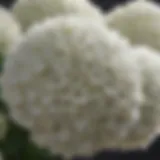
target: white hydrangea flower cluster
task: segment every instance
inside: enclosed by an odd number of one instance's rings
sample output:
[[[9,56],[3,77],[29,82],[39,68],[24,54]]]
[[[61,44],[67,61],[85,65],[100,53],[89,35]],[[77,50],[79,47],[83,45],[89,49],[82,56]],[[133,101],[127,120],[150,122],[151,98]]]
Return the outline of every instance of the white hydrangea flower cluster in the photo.
[[[22,41],[15,46],[8,57],[6,61],[2,78],[3,96],[10,106],[12,117],[19,123],[29,128],[32,134],[33,140],[42,146],[50,148],[54,153],[60,152],[67,156],[75,154],[84,154],[91,153],[105,147],[118,147],[123,141],[132,127],[136,124],[139,119],[140,109],[143,98],[142,92],[140,70],[131,56],[130,51],[129,44],[114,32],[106,30],[105,26],[97,24],[93,21],[89,21],[81,17],[62,17],[64,16],[49,20],[42,24],[37,25],[27,32]]]
[[[143,86],[144,102],[141,108],[140,118],[130,131],[130,133],[126,139],[126,143],[122,143],[122,148],[133,148],[134,144],[141,143],[146,147],[147,139],[153,139],[158,132],[159,134],[159,117],[160,105],[159,107],[160,102],[159,98],[160,92],[160,59],[159,55],[160,47],[160,42],[159,44],[160,36],[159,28],[160,24],[159,22],[160,14],[160,8],[154,2],[142,0],[136,0],[138,1],[131,2],[124,6],[120,6],[115,9],[105,17],[107,28],[109,27],[118,31],[121,35],[125,36],[134,47],[132,52],[135,56],[138,62],[141,69]],[[144,46],[142,47],[137,47],[138,46]],[[154,132],[155,134],[150,134]],[[146,135],[144,136],[144,132]]]
[[[135,125],[131,126],[133,127],[128,134],[128,139],[127,136],[125,142],[123,142],[121,148],[134,148],[138,144],[142,144],[142,148],[148,145],[148,139],[153,140],[156,136],[156,134],[158,134],[160,130],[159,129],[160,115],[159,117],[160,111],[160,97],[159,99],[160,91],[160,59],[159,52],[157,52],[148,47],[139,47],[133,49],[132,54],[135,55],[135,59],[136,57],[138,63],[141,70],[142,82],[142,88],[144,96],[144,101],[140,109],[140,118]]]
[[[105,20],[108,28],[109,25],[110,27],[115,29],[121,33],[122,35],[126,36],[133,45],[146,45],[154,48],[160,51],[160,29],[159,31],[160,25],[160,20],[159,22],[160,16],[160,9],[158,5],[151,1],[143,0],[137,0],[129,3],[124,6],[122,6],[115,8],[112,12],[105,16]]]
[[[8,50],[19,36],[20,36],[20,27],[10,12],[0,6],[0,54],[4,54],[8,52]]]
[[[14,15],[21,24],[23,30],[25,31],[33,24],[43,20],[48,17],[71,14],[79,14],[90,17],[90,18],[94,18],[99,21],[99,19],[102,20],[103,18],[101,14],[101,11],[90,3],[88,0],[18,0],[13,7],[13,13]]]
[[[10,50],[5,62],[3,75],[0,81],[2,85],[4,99],[9,105],[11,111],[11,115],[16,122],[28,128],[31,132],[32,139],[41,146],[49,148],[54,153],[61,153],[67,156],[71,156],[75,154],[89,154],[107,147],[112,147],[124,149],[134,149],[140,147],[146,147],[156,134],[160,133],[160,97],[160,56],[158,51],[160,48],[159,39],[160,41],[159,22],[160,9],[154,3],[141,0],[135,2],[131,2],[125,6],[117,8],[107,16],[103,16],[97,9],[92,6],[85,0],[19,0],[13,8],[13,13],[22,26],[23,30],[27,31]],[[102,23],[105,17],[106,24]]]

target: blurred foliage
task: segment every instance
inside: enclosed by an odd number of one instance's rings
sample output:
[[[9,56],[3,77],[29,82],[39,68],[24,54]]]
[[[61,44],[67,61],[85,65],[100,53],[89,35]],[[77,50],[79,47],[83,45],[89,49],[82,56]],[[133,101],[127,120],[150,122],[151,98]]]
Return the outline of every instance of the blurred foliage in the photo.
[[[28,131],[24,128],[20,126],[12,121],[9,115],[9,111],[6,103],[2,100],[1,95],[2,91],[0,87],[0,112],[6,115],[6,116],[8,120],[8,129],[6,137],[1,141],[0,142],[0,150],[4,158],[4,160],[62,160],[63,158],[62,156],[58,155],[54,155],[50,153],[47,149],[40,148],[33,143],[30,139],[30,135]],[[1,75],[3,67],[4,59],[3,55],[1,53],[0,56],[0,75]]]
[[[0,52],[0,74],[2,71],[4,59],[3,53],[2,55]]]

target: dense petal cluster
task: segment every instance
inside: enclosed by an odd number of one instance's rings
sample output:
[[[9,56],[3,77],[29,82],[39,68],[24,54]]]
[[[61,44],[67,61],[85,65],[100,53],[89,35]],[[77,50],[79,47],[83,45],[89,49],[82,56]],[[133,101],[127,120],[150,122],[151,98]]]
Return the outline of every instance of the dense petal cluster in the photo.
[[[7,57],[1,82],[2,82],[3,96],[10,106],[12,117],[20,124],[30,129],[33,138],[39,145],[47,147],[55,153],[59,152],[67,156],[75,154],[88,154],[106,147],[119,147],[125,140],[131,128],[136,124],[140,117],[140,108],[143,101],[143,97],[141,89],[141,81],[140,70],[136,62],[132,56],[134,54],[129,54],[130,48],[126,40],[121,37],[116,33],[107,29],[103,26],[85,18],[72,16],[66,17],[61,16],[54,19],[49,19],[44,23],[36,25],[28,31],[21,41],[15,45],[8,57]],[[135,144],[138,146],[142,144]],[[144,136],[148,133],[144,133]]]
[[[132,54],[134,54],[137,61],[141,70],[142,82],[142,88],[144,95],[144,101],[140,109],[140,118],[130,131],[127,136],[126,140],[127,141],[122,144],[122,148],[132,148],[135,146],[136,149],[137,144],[142,144],[141,148],[142,147],[145,147],[149,141],[147,140],[152,141],[160,131],[160,124],[159,126],[160,118],[160,97],[159,99],[160,91],[160,59],[159,52],[157,52],[148,47],[137,47],[139,48],[134,48]]]
[[[81,14],[89,17],[97,19],[95,20],[102,19],[102,16],[100,10],[94,6],[87,0],[43,0],[18,0],[16,4],[14,5],[13,9],[13,13],[15,16],[20,22],[22,26],[23,30],[27,30],[31,25],[46,18],[47,17],[63,15],[70,14]]]
[[[156,49],[160,52],[160,29],[159,31],[160,25],[160,20],[159,22],[160,16],[160,9],[158,5],[153,2],[145,0],[137,0],[132,2],[128,3],[124,6],[120,6],[115,9],[105,17],[106,19],[106,24],[120,32],[122,35],[126,36],[133,45],[147,45]]]
[[[18,24],[15,20],[10,12],[1,7],[0,8],[0,54],[5,54],[8,50],[10,47],[20,35],[20,28]]]

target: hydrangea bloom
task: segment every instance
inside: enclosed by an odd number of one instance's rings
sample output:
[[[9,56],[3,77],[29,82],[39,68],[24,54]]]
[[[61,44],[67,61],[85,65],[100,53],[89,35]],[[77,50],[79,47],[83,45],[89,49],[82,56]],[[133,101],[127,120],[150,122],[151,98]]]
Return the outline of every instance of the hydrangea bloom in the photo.
[[[142,85],[144,96],[144,102],[142,105],[140,112],[140,118],[130,131],[129,135],[128,133],[128,138],[126,138],[126,142],[122,143],[122,147],[125,148],[132,148],[135,146],[136,149],[137,144],[142,144],[141,148],[142,147],[144,147],[154,138],[155,138],[156,134],[159,134],[160,130],[159,131],[160,116],[159,118],[160,112],[160,97],[159,99],[160,91],[160,59],[159,52],[157,52],[147,47],[140,47],[133,49],[133,53],[139,64],[140,70],[141,68],[143,87]]]
[[[58,17],[54,19],[48,20],[43,24],[36,25],[27,32],[25,37],[13,48],[12,53],[7,57],[1,82],[2,82],[3,96],[10,106],[12,117],[19,123],[24,126],[29,128],[32,134],[32,138],[40,145],[50,148],[54,152],[60,152],[67,156],[75,154],[85,154],[94,152],[105,147],[118,147],[123,141],[132,127],[139,119],[139,111],[143,97],[141,90],[141,79],[139,67],[136,64],[131,55],[127,54],[130,50],[129,45],[126,40],[121,39],[118,34],[106,29],[104,25],[97,24],[93,21],[89,21],[85,18],[79,17]]]
[[[9,48],[15,41],[20,34],[20,28],[18,24],[14,19],[10,12],[4,9],[5,8],[0,7],[0,54],[5,53],[6,53]]]
[[[102,19],[102,16],[99,10],[89,2],[87,1],[89,0],[18,0],[16,4],[14,5],[13,9],[13,13],[15,16],[20,22],[24,31],[25,30],[30,26],[38,21],[40,21],[46,18],[47,17],[60,15],[73,14],[82,14],[82,15],[98,19]]]
[[[107,26],[109,25],[110,27],[115,29],[119,31],[120,33],[128,38],[132,44],[137,45],[141,45],[141,44],[150,46],[159,51],[160,51],[160,29],[159,31],[160,25],[160,20],[159,22],[160,16],[160,9],[158,5],[153,2],[144,0],[138,0],[131,2],[127,5],[118,7],[106,16],[106,20]]]

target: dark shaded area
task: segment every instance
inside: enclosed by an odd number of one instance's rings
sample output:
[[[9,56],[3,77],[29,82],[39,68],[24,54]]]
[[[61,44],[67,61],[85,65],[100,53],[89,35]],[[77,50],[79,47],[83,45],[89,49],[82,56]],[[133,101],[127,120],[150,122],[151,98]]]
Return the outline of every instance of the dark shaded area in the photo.
[[[107,12],[111,10],[117,6],[119,5],[123,5],[129,3],[127,2],[136,1],[134,0],[89,0],[98,6],[100,8],[101,8],[102,11]],[[156,2],[158,3],[156,4],[160,3],[160,0],[150,0]]]
[[[109,149],[105,149],[96,153],[92,156],[88,157],[76,157],[72,159],[75,160],[160,160],[160,136],[156,138],[155,139],[146,150],[142,150],[140,149],[128,151],[115,150]]]
[[[12,5],[16,0],[0,0],[0,5],[1,5],[7,8],[10,8]]]
[[[141,149],[137,150],[127,151],[126,152],[118,150],[104,150],[94,155],[92,159],[95,160],[160,160],[160,136],[156,138],[155,139],[146,150],[139,150]]]
[[[156,138],[153,142],[154,143],[151,143],[148,149],[148,154],[150,158],[151,156],[150,160],[152,158],[154,160],[160,160],[160,136]]]
[[[130,1],[134,1],[132,0],[89,0],[91,1],[102,9],[102,11],[107,12],[109,11],[118,5],[122,5],[125,4]]]

